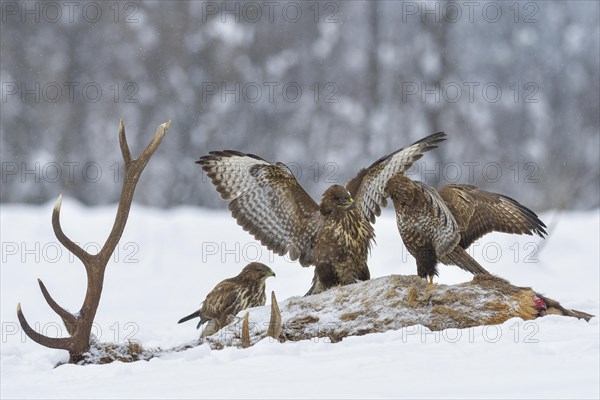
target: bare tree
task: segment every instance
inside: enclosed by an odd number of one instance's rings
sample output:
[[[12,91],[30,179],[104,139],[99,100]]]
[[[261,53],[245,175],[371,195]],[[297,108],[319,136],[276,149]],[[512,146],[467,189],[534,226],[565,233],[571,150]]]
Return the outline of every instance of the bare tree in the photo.
[[[34,341],[46,347],[67,350],[70,356],[69,363],[77,363],[84,353],[89,350],[92,325],[100,300],[106,266],[113,252],[121,237],[126,224],[134,193],[140,175],[170,127],[171,121],[166,122],[158,127],[154,137],[139,158],[133,159],[127,143],[124,124],[121,119],[119,130],[119,139],[121,151],[125,165],[125,175],[117,211],[113,227],[104,245],[99,253],[93,255],[87,252],[65,235],[60,224],[60,214],[62,199],[61,193],[53,209],[52,220],[53,230],[60,243],[78,258],[83,264],[86,270],[88,283],[85,298],[82,306],[78,313],[73,314],[62,307],[52,298],[42,281],[38,279],[39,285],[45,299],[49,305],[62,319],[70,336],[62,338],[53,338],[45,336],[32,329],[22,313],[20,302],[17,307],[17,313],[20,324],[26,334]]]

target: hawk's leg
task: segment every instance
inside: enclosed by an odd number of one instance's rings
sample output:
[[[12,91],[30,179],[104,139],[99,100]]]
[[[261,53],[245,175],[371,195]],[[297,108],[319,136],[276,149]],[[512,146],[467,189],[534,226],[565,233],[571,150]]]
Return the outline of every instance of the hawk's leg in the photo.
[[[338,285],[341,283],[333,265],[329,263],[319,263],[315,268],[316,279],[325,290]]]
[[[420,277],[429,280],[429,283],[433,283],[433,277],[438,275],[437,267],[436,266],[438,261],[436,256],[435,249],[431,246],[424,246],[415,251],[413,255],[415,256],[417,265],[417,272]]]

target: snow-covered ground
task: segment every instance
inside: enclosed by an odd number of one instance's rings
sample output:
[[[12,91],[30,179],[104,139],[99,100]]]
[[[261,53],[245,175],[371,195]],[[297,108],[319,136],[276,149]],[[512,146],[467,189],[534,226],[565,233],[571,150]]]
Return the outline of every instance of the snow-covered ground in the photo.
[[[599,398],[599,318],[587,322],[553,315],[533,321],[514,319],[495,327],[443,331],[433,334],[421,326],[350,338],[334,345],[323,340],[280,344],[266,339],[251,348],[211,351],[206,345],[143,362],[94,366],[54,365],[67,359],[67,352],[43,348],[25,337],[17,323],[16,306],[19,301],[28,320],[42,332],[53,336],[64,332],[59,319],[46,304],[35,281],[39,276],[59,303],[72,311],[79,309],[86,287],[84,268],[59,245],[52,232],[50,221],[52,203],[41,206],[4,205],[0,208],[2,247],[1,288],[1,398],[294,398],[317,397],[354,398],[377,397],[558,398]],[[312,271],[268,252],[243,231],[226,212],[187,207],[163,211],[134,204],[121,242],[107,270],[103,295],[96,319],[95,334],[106,343],[139,340],[144,346],[168,348],[197,338],[194,322],[178,325],[176,320],[195,310],[208,291],[222,279],[236,275],[247,262],[259,260],[274,268],[278,277],[267,280],[267,291],[275,290],[279,300],[304,294],[310,285]],[[599,315],[599,210],[584,212],[550,212],[540,215],[549,227],[549,239],[494,234],[479,243],[471,252],[489,271],[510,280],[515,285],[530,286],[569,307]],[[404,251],[389,207],[375,225],[377,240],[370,259],[372,277],[416,273],[415,261]],[[101,246],[113,222],[115,207],[87,208],[66,198],[62,208],[63,228],[69,237],[90,249]],[[453,283],[471,279],[469,275],[455,267],[440,266],[439,283]]]

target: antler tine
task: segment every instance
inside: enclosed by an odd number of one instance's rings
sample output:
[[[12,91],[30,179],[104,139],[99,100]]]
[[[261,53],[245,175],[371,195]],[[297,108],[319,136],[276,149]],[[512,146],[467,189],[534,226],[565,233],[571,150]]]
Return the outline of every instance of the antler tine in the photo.
[[[267,332],[267,335],[275,339],[278,339],[281,333],[282,328],[281,319],[281,314],[274,291],[272,291],[271,296],[271,315],[269,325]]]
[[[40,345],[52,348],[66,350],[70,349],[71,342],[71,338],[51,338],[41,334],[36,331],[29,325],[22,312],[20,302],[17,307],[17,314],[20,324],[27,336]]]
[[[249,314],[250,313],[246,312],[243,318],[241,336],[241,343],[243,348],[249,348],[251,344],[250,340],[249,327]]]
[[[154,153],[168,131],[171,125],[172,120],[168,120],[168,121],[160,125],[157,129],[155,135],[151,141],[147,146],[141,155],[136,161],[139,161],[142,165],[139,167],[143,169],[152,155]]]
[[[106,263],[112,254],[123,232],[126,223],[134,192],[139,178],[144,168],[166,134],[171,124],[171,120],[164,123],[159,126],[153,138],[138,159],[133,160],[127,144],[124,124],[121,119],[119,134],[120,143],[125,165],[125,175],[118,207],[113,227],[106,241],[98,255],[101,265]]]
[[[65,235],[62,229],[60,222],[60,214],[62,202],[62,194],[60,194],[54,206],[52,216],[52,225],[55,235],[61,244],[78,258],[85,264],[87,265],[87,262],[92,255],[87,252],[74,242]]]
[[[38,282],[43,295],[46,301],[53,311],[55,311],[61,318],[69,334],[72,335],[74,332],[74,327],[77,320],[75,316],[60,306],[52,297],[49,293],[43,282],[38,277]]]
[[[120,118],[119,131],[119,141],[123,159],[126,167],[131,163],[132,158],[130,150],[127,141],[125,131],[124,121]]]

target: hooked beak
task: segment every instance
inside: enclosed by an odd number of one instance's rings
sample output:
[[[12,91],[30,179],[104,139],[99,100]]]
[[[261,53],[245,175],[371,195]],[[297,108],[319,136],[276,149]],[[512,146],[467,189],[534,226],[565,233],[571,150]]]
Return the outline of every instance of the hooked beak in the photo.
[[[355,204],[353,198],[349,197],[351,198],[349,198],[343,202],[343,205],[347,208],[354,208],[355,206]]]

